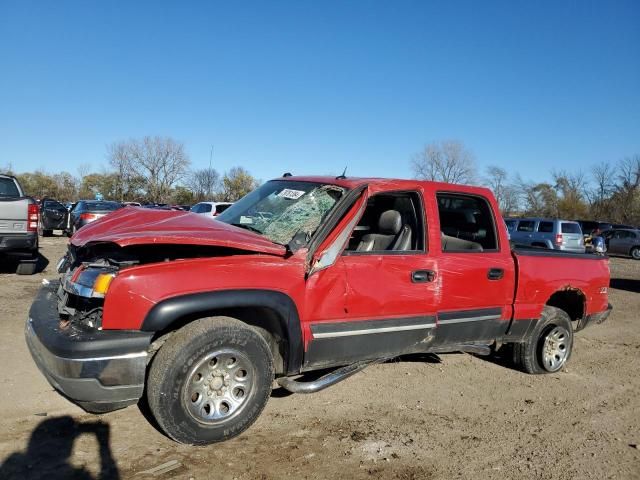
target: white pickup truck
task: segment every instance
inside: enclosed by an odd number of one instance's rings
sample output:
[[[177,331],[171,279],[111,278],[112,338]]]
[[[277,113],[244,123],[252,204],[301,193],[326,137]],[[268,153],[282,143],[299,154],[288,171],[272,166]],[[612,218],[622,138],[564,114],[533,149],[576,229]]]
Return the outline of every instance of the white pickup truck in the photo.
[[[17,274],[27,275],[35,273],[37,264],[38,252],[38,236],[37,232],[39,207],[34,199],[25,195],[20,185],[15,177],[8,175],[0,175],[0,262],[4,263],[11,259],[18,260],[16,271]]]

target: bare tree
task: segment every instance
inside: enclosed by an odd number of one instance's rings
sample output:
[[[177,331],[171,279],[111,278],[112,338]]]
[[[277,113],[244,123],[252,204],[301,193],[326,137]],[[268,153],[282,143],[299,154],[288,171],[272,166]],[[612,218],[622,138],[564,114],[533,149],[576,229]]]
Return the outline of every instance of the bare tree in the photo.
[[[592,179],[595,185],[588,195],[591,203],[600,202],[611,196],[614,191],[616,186],[615,181],[615,169],[609,162],[596,165],[591,168]]]
[[[193,192],[195,201],[212,200],[220,189],[220,174],[213,168],[205,168],[192,171],[187,175],[185,182],[186,186]]]
[[[8,163],[2,166],[0,166],[0,173],[8,175],[13,175],[14,173],[13,166],[12,162],[8,162]]]
[[[77,170],[80,183],[84,177],[90,173],[91,169],[91,165],[90,163],[82,162],[77,168]]]
[[[476,179],[476,173],[475,160],[473,154],[466,148],[462,142],[455,140],[447,140],[439,142],[434,142],[425,146],[423,150],[414,156],[411,163],[415,178],[427,180],[440,181],[451,183],[473,183]]]
[[[151,137],[147,136],[140,140],[132,140],[112,144],[108,148],[108,155],[110,163],[117,171],[120,181],[142,181],[145,187],[147,198],[152,201],[157,202],[168,201],[171,196],[173,185],[184,177],[188,170],[190,161],[184,149],[184,145],[168,137]]]
[[[611,198],[610,205],[611,218],[615,221],[623,223],[634,224],[640,223],[640,155],[633,155],[635,156],[625,158],[617,164],[618,182],[616,189]]]
[[[618,163],[618,177],[620,184],[620,188],[627,190],[634,190],[640,188],[640,155],[633,155],[635,156],[625,158]]]
[[[484,179],[484,184],[493,191],[503,216],[508,216],[513,214],[518,210],[519,204],[519,190],[514,184],[509,181],[508,174],[506,170],[500,167],[494,166],[489,166],[486,170],[487,175]]]
[[[585,195],[588,190],[588,186],[585,174],[580,171],[572,173],[563,170],[552,172],[552,177],[554,181],[554,187],[556,191],[557,215],[563,218],[572,219],[584,219],[588,214],[588,206],[585,200]]]

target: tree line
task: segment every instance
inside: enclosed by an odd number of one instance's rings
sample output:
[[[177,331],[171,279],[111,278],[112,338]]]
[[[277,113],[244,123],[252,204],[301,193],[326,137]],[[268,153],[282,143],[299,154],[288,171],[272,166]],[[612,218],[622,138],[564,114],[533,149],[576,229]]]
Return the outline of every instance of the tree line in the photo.
[[[517,173],[511,173],[499,166],[487,166],[482,173],[478,171],[473,153],[462,142],[455,140],[446,140],[429,143],[411,159],[411,167],[415,177],[419,179],[468,184],[479,184],[490,188],[496,196],[503,216],[533,216],[605,221],[640,226],[640,155],[636,154],[613,162],[603,162],[583,170],[572,171],[561,169],[550,172],[550,182],[534,182],[525,180]]]
[[[494,193],[504,216],[537,216],[606,221],[640,226],[640,155],[635,155],[612,162],[605,162],[578,171],[558,170],[550,172],[550,180],[546,182],[531,182],[498,166],[489,166],[479,172],[472,152],[461,141],[445,140],[430,143],[412,157],[411,166],[415,178],[465,184],[479,184],[489,187]],[[16,174],[25,192],[37,198],[51,197],[63,201],[94,198],[99,192],[107,199],[156,203],[191,204],[206,200],[221,201],[235,201],[257,187],[261,183],[242,167],[234,167],[221,175],[215,168],[192,169],[184,144],[168,137],[148,136],[143,138],[116,142],[107,147],[108,168],[100,172],[91,172],[87,165],[80,165],[77,176],[65,171],[52,174],[41,171]],[[9,165],[2,170],[11,174],[12,169]]]
[[[233,167],[221,175],[215,168],[192,169],[190,160],[185,150],[184,144],[168,137],[149,136],[141,139],[134,139],[113,143],[107,147],[108,167],[99,172],[92,172],[87,164],[80,165],[76,176],[66,171],[52,174],[40,170],[24,173],[14,173],[11,165],[0,168],[0,172],[14,174],[17,178],[26,194],[38,198],[50,197],[62,201],[76,201],[80,199],[93,199],[98,193],[109,200],[189,205],[202,201],[235,201],[256,188],[261,183],[242,167]]]

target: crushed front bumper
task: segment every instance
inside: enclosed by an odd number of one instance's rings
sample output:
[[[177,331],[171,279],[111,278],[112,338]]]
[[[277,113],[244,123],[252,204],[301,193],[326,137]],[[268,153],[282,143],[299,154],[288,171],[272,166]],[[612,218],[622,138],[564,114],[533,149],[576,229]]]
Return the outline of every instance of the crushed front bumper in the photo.
[[[136,403],[143,394],[148,349],[152,334],[137,331],[97,330],[81,329],[72,325],[62,330],[57,307],[57,296],[58,282],[53,282],[41,288],[30,310],[25,329],[26,342],[38,367],[53,387],[63,395],[89,412],[101,413],[118,409]]]

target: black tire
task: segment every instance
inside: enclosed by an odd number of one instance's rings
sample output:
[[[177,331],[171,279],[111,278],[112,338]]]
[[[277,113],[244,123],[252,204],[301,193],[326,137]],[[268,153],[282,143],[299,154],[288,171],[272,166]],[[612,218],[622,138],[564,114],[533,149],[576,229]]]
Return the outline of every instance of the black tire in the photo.
[[[37,261],[31,261],[29,262],[19,262],[16,269],[16,275],[32,275],[36,273],[37,267]]]
[[[640,260],[640,247],[636,246],[637,247],[633,247],[630,251],[630,256],[635,260]]]
[[[157,353],[151,365],[146,384],[148,405],[158,424],[167,435],[180,443],[202,445],[228,440],[242,433],[258,418],[270,396],[274,375],[273,359],[267,342],[255,329],[239,320],[227,317],[211,317],[197,320],[185,326],[172,335]],[[227,366],[232,359],[238,367]],[[241,389],[243,394],[236,398]]]
[[[534,374],[556,373],[562,369],[570,357],[573,345],[573,328],[568,314],[562,310],[554,307],[546,306],[543,310],[541,317],[533,331],[525,342],[514,344],[513,348],[514,362],[516,366],[527,373]],[[545,351],[546,346],[550,349]],[[544,344],[548,340],[549,344]]]

